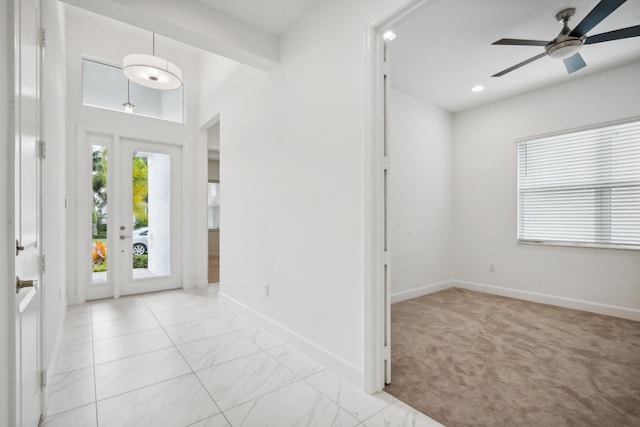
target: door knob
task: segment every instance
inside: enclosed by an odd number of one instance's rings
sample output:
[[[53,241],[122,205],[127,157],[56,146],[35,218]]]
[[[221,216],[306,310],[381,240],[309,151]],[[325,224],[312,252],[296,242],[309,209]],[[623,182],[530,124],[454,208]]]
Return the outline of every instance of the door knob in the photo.
[[[127,238],[131,238],[133,236],[129,235],[120,235],[120,240],[123,240]]]
[[[16,277],[16,293],[19,293],[20,289],[30,287],[34,287],[37,283],[38,281],[34,279],[35,280],[21,280],[17,275]]]

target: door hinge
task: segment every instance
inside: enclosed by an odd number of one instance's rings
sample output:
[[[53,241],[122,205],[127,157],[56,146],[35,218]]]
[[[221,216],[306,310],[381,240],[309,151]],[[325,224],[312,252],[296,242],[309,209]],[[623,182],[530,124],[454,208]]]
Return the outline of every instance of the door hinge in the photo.
[[[384,156],[383,160],[383,164],[384,170],[389,170],[390,166],[390,160],[389,156]]]
[[[40,266],[41,272],[43,275],[46,271],[46,255],[42,255],[41,258],[41,264]]]
[[[47,386],[48,379],[47,374],[47,370],[42,370],[41,373],[41,387],[43,387],[43,388]]]
[[[46,30],[45,28],[41,28],[40,31],[40,46],[44,48],[45,46],[46,48]]]
[[[25,248],[24,246],[20,245],[20,243],[18,239],[16,239],[16,256],[18,256],[21,250],[22,252]]]
[[[39,155],[40,159],[46,159],[47,151],[47,146],[45,141],[44,140],[40,140],[38,141],[39,151]]]
[[[386,345],[384,347],[384,359],[385,361],[390,359],[390,346]]]
[[[389,265],[390,263],[390,252],[388,251],[384,251],[383,255],[383,259],[384,265]]]

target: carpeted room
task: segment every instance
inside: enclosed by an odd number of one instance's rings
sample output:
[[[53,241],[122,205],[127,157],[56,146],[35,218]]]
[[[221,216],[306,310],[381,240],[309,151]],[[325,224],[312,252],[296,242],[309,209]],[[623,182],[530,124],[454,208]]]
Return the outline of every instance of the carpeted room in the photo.
[[[611,48],[582,51],[589,66],[569,75],[561,64],[548,57],[503,77],[491,79],[492,74],[537,52],[521,49],[490,44],[501,37],[549,37],[560,29],[552,16],[562,8],[553,2],[519,2],[520,11],[495,9],[456,16],[455,30],[448,28],[447,12],[452,9],[470,12],[468,2],[433,2],[398,24],[396,39],[388,44],[391,59],[389,236],[391,253],[391,383],[386,390],[420,409],[447,426],[478,425],[640,425],[640,254],[633,245],[586,244],[575,242],[519,242],[518,141],[631,121],[640,116],[640,107],[634,94],[639,92],[640,57],[634,54],[615,60]],[[637,24],[637,5],[625,3],[595,30],[600,32]],[[577,23],[599,2],[575,1]],[[403,38],[420,36],[422,54],[410,43],[402,44]],[[499,95],[505,77],[508,85],[521,85],[517,91]],[[421,92],[415,84],[416,69],[428,83]],[[470,87],[481,82],[487,87],[484,93],[471,95]],[[638,205],[629,205],[628,217],[638,222]],[[637,222],[623,233],[638,240]],[[637,53],[638,39],[622,41],[625,49],[634,44]],[[457,55],[442,55],[444,45]],[[439,32],[447,38],[446,44],[433,35]],[[637,169],[638,158],[628,157]],[[496,364],[514,359],[519,363]],[[492,308],[483,315],[481,308]]]
[[[392,305],[392,382],[385,390],[447,426],[485,425],[490,426],[571,426],[634,426],[640,419],[640,322],[455,288],[445,290]]]

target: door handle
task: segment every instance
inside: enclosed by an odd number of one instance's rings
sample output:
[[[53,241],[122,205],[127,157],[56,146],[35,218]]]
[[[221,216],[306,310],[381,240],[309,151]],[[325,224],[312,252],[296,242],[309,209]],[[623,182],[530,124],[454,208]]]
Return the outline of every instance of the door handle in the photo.
[[[123,240],[127,238],[132,238],[132,235],[120,235],[120,240]]]
[[[18,292],[23,288],[32,287],[36,286],[37,282],[38,282],[36,279],[32,280],[21,280],[17,275],[16,278],[16,293],[20,293]]]

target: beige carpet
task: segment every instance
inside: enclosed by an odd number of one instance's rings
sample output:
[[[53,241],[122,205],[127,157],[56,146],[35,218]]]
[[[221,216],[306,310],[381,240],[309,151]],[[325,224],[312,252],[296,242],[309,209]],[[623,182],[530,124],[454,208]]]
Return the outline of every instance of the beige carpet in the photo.
[[[454,288],[392,305],[392,383],[385,390],[449,427],[464,426],[640,426],[640,323],[621,319],[490,295]]]

